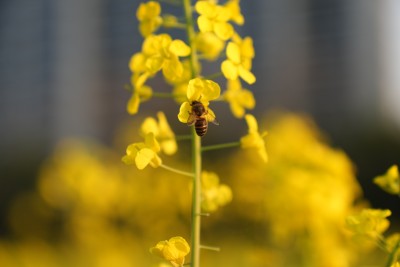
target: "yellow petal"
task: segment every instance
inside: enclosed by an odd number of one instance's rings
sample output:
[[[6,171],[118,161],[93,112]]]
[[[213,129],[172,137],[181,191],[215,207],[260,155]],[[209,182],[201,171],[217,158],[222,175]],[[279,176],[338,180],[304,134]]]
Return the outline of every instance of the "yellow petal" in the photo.
[[[214,16],[215,8],[215,4],[205,1],[197,1],[195,5],[195,9],[197,12],[198,13],[202,15]]]
[[[177,80],[181,78],[183,74],[183,68],[182,64],[178,59],[177,57],[173,57],[170,59],[168,59],[164,61],[163,70],[163,74],[168,80],[172,81]]]
[[[136,114],[138,112],[140,101],[139,97],[137,93],[133,93],[127,104],[127,112],[132,115]]]
[[[233,63],[238,64],[240,63],[241,59],[240,55],[240,51],[239,47],[236,43],[230,42],[229,42],[227,46],[226,52],[227,58],[233,62]]]
[[[250,58],[254,58],[255,52],[254,53],[253,41],[251,37],[247,37],[243,39],[241,46],[241,54],[243,57]]]
[[[240,65],[238,69],[239,73],[239,76],[245,81],[249,84],[251,84],[255,83],[256,79],[256,78],[253,73],[247,70],[241,66]]]
[[[156,153],[160,151],[160,149],[161,149],[159,144],[155,137],[154,133],[150,132],[145,135],[145,145]]]
[[[183,123],[187,123],[189,118],[189,114],[191,113],[191,106],[189,102],[185,102],[181,104],[180,109],[178,116],[178,120]]]
[[[164,58],[160,56],[156,55],[151,57],[146,60],[146,64],[145,64],[148,71],[152,73],[155,73],[160,70],[163,66],[164,62]]]
[[[144,148],[139,151],[138,151],[136,156],[135,159],[135,163],[138,169],[141,170],[145,168],[148,165],[155,155],[155,152],[152,150],[148,148]]]
[[[129,67],[132,72],[141,72],[145,70],[145,62],[146,58],[143,53],[137,53],[132,56],[130,61],[129,63]]]
[[[225,78],[230,79],[228,80],[233,80],[237,79],[239,74],[238,72],[238,68],[233,62],[229,60],[226,60],[222,62],[221,66],[221,70]]]
[[[178,56],[187,56],[189,55],[191,50],[189,46],[184,43],[183,41],[179,40],[175,40],[173,41],[172,41],[169,47],[169,51],[174,54]]]
[[[224,22],[216,22],[215,24],[214,22],[213,28],[215,33],[219,38],[223,40],[227,40],[233,36],[234,30],[233,26],[228,23]]]
[[[200,32],[209,32],[213,31],[213,22],[207,17],[203,15],[199,17],[198,17],[197,21]]]
[[[203,90],[204,86],[203,81],[201,78],[194,78],[189,81],[187,89],[187,98],[191,101],[197,101],[201,98],[201,94]]]
[[[211,80],[203,80],[204,86],[203,93],[202,93],[204,100],[213,100],[219,97],[220,95],[220,88],[219,84]]]

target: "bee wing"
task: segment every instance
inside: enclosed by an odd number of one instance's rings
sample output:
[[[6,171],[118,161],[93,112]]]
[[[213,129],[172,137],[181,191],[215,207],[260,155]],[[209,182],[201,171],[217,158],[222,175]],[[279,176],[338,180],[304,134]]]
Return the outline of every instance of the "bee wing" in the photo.
[[[214,112],[210,109],[209,108],[207,113],[206,116],[207,121],[212,123],[216,125],[219,125],[219,122],[216,120]]]
[[[190,126],[194,125],[195,121],[196,121],[196,117],[195,114],[191,113],[190,113],[187,121],[187,125]]]

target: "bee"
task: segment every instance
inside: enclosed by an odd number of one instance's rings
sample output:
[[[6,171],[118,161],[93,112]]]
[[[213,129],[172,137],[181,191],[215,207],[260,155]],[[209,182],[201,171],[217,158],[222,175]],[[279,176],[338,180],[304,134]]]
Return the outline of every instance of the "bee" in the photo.
[[[206,133],[208,129],[208,122],[211,122],[216,125],[220,125],[219,124],[215,119],[215,117],[208,113],[208,111],[201,102],[197,101],[192,101],[191,105],[192,109],[190,113],[189,112],[189,117],[187,123],[188,127],[194,125],[195,127],[196,134],[201,137],[203,137]]]

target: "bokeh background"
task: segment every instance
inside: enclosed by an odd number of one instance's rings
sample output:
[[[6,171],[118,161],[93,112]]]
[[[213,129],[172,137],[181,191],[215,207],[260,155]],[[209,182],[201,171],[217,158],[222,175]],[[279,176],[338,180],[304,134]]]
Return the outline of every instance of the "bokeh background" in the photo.
[[[134,0],[55,0],[2,0],[0,6],[0,239],[14,239],[15,232],[10,215],[17,200],[23,195],[37,190],[41,166],[63,139],[72,137],[102,144],[107,147],[113,147],[117,158],[124,153],[123,141],[129,140],[120,136],[127,124],[137,128],[142,117],[132,118],[126,112],[125,107],[130,94],[123,86],[131,80],[128,65],[131,55],[140,50],[142,39],[139,35],[135,13],[140,1]],[[400,2],[396,0],[338,0],[278,0],[242,1],[241,6],[247,23],[238,29],[240,34],[253,37],[256,54],[252,69],[258,81],[251,87],[258,104],[252,113],[264,121],[263,125],[269,128],[266,114],[278,110],[306,114],[313,119],[331,145],[343,150],[351,159],[365,198],[376,208],[390,208],[393,212],[392,220],[398,223],[400,211],[398,199],[391,197],[372,184],[372,178],[385,172],[390,165],[400,162]],[[229,113],[226,105],[222,104],[216,107],[220,127],[208,134],[204,142],[210,144],[222,141],[232,141],[246,132]],[[178,110],[175,102],[156,101],[143,103],[141,113],[154,115],[157,110]],[[185,133],[188,127],[174,121],[177,112],[167,112],[167,116],[178,133]],[[63,219],[51,217],[56,232]],[[168,12],[174,13],[178,8],[163,4]],[[166,90],[164,83],[155,81],[161,91]],[[51,239],[59,238],[56,233],[47,233]],[[218,154],[219,160],[229,155]],[[20,220],[30,220],[29,216]],[[116,135],[120,141],[116,143]]]

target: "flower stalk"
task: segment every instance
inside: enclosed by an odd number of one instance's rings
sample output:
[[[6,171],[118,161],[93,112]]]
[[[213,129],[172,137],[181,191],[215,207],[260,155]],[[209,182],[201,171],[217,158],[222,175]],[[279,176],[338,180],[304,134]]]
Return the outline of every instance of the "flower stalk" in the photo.
[[[191,267],[200,267],[200,243],[201,221],[201,200],[201,170],[202,166],[201,149],[201,139],[197,135],[194,127],[192,127],[192,166],[194,175],[193,180],[192,207],[191,220],[192,218],[191,233],[191,246],[192,250],[191,255]],[[188,42],[191,49],[190,58],[190,62],[191,78],[195,78],[198,76],[197,69],[198,62],[195,44],[194,41],[195,35],[191,1],[189,0],[183,0],[183,5],[186,23],[186,27]]]

